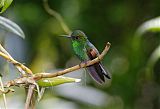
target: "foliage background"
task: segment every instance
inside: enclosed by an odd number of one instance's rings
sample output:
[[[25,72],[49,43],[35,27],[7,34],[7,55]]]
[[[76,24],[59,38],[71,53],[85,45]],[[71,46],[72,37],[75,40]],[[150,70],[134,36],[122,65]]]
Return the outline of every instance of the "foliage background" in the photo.
[[[119,0],[115,1],[103,0],[50,0],[49,3],[53,9],[60,13],[71,30],[81,29],[85,32],[92,43],[97,47],[99,51],[102,51],[107,41],[109,41],[112,45],[109,52],[103,61],[106,68],[108,68],[112,76],[112,80],[108,81],[103,85],[101,86],[97,84],[87,75],[85,76],[82,70],[69,74],[71,77],[82,78],[82,83],[78,84],[66,84],[47,89],[43,99],[37,106],[38,109],[42,109],[46,107],[49,109],[57,108],[56,109],[160,109],[160,81],[159,76],[160,74],[159,63],[158,61],[152,70],[148,73],[153,75],[153,79],[147,76],[147,61],[154,50],[160,42],[159,37],[160,33],[145,33],[143,36],[139,46],[135,46],[138,41],[134,40],[136,30],[143,22],[159,16],[160,10],[159,6],[160,2],[159,0],[140,0],[125,0],[121,1]],[[64,38],[58,37],[60,35],[65,34],[60,25],[55,18],[47,14],[43,7],[43,2],[40,0],[29,1],[31,0],[15,0],[6,12],[2,14],[18,24],[23,29],[26,36],[26,40],[23,40],[18,37],[9,37],[12,35],[8,33],[5,40],[5,44],[8,50],[14,58],[24,63],[32,69],[35,73],[44,71],[48,72],[61,69],[77,64],[79,62],[74,55],[69,40]],[[16,90],[18,91],[13,94],[8,95],[9,100],[9,104],[16,103],[15,109],[23,107],[24,98],[23,91]],[[16,73],[10,73],[11,77],[7,78],[14,78]],[[13,102],[16,98],[20,101],[17,105],[17,101]],[[19,94],[19,97],[14,95]]]

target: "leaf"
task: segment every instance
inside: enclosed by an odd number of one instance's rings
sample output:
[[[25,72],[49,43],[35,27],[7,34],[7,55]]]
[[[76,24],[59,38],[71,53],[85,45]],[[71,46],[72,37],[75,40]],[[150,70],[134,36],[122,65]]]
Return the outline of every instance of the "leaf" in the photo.
[[[11,4],[13,0],[1,0],[0,5],[1,10],[0,13],[3,13]]]
[[[148,62],[148,65],[152,67],[154,67],[151,65],[154,65],[158,60],[159,58],[160,60],[160,44],[154,51],[151,56]]]
[[[1,0],[0,3],[0,7],[1,9],[4,5],[4,0]]]
[[[133,50],[137,52],[135,53],[141,52],[139,51],[138,51],[140,47],[140,44],[142,39],[142,35],[147,32],[160,32],[160,17],[155,17],[157,18],[154,18],[145,22],[139,26],[136,32],[135,31],[135,35],[133,41]]]
[[[155,18],[145,22],[141,25],[140,26],[137,30],[136,32],[136,36],[141,36],[145,33],[148,32],[160,32],[160,17],[156,17],[158,18]]]
[[[68,77],[58,76],[59,77],[49,78],[45,78],[37,81],[38,85],[43,87],[47,87],[54,86],[66,83],[76,82],[80,82],[82,80],[80,79],[72,78]]]
[[[146,74],[147,78],[153,78],[153,74],[152,74],[154,66],[156,63],[160,58],[160,44],[153,52],[150,57],[148,61],[147,60]]]
[[[142,35],[147,32],[160,32],[160,17],[155,17],[157,18],[154,18],[145,22],[139,26],[136,32],[135,31],[135,35],[133,41],[133,51],[134,51],[137,53],[141,51],[137,51],[140,49],[140,44],[142,39]]]
[[[0,16],[0,27],[15,34],[23,38],[25,38],[24,32],[22,30],[17,24],[8,19],[4,17]]]
[[[141,38],[142,35],[147,32],[160,32],[160,17],[155,17],[157,18],[154,18],[145,22],[141,25],[139,27],[137,30],[134,39],[135,37],[134,44],[138,46],[135,46],[135,49],[139,48],[137,47],[140,46]],[[147,62],[146,71],[146,77],[149,79],[147,80],[152,79],[153,79],[153,68],[155,64],[160,58],[160,44],[153,52]]]

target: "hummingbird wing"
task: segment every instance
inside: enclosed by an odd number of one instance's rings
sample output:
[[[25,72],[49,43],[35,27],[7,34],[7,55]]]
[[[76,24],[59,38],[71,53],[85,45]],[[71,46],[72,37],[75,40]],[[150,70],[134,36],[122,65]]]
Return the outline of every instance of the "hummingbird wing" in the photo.
[[[101,62],[100,62],[98,63],[97,63],[93,65],[88,67],[89,72],[92,77],[99,83],[102,84],[104,82],[105,82],[104,76],[105,77],[109,79],[110,79],[110,77],[108,71],[105,70]],[[88,56],[91,60],[96,58],[99,54],[98,50],[96,49],[94,45],[89,42],[87,46],[89,46],[85,49],[87,49],[87,54]]]

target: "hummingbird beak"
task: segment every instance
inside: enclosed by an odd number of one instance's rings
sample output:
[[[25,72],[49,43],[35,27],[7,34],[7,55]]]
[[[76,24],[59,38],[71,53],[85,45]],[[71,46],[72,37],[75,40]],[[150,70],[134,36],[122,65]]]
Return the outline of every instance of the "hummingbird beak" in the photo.
[[[59,36],[64,37],[71,38],[71,36],[67,35],[61,35]]]

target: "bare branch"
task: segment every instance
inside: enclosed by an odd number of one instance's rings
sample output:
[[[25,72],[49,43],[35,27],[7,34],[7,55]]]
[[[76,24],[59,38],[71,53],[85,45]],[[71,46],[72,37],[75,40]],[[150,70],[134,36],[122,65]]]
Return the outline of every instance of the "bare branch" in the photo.
[[[12,58],[11,56],[6,54],[7,53],[0,52],[0,56],[2,57],[14,65],[18,70],[20,72],[23,74],[25,74],[25,72],[31,75],[33,74],[31,70],[27,67],[21,63]]]
[[[35,82],[36,81],[32,79],[34,78],[22,77],[20,78],[19,78],[12,80],[8,81],[5,85],[5,87],[18,86],[28,85],[32,84],[36,85]]]
[[[29,85],[29,87],[26,101],[25,105],[25,109],[34,109],[34,105],[35,107],[34,103],[33,96],[35,85]]]
[[[81,63],[80,65],[76,65],[72,67],[66,69],[62,71],[60,71],[53,73],[38,73],[33,76],[34,81],[35,80],[38,80],[42,78],[50,78],[58,76],[63,75],[65,74],[79,69],[82,68],[92,65],[102,60],[104,56],[105,56],[109,49],[111,44],[108,42],[105,48],[101,54],[96,58],[92,60],[88,61],[85,63]]]
[[[9,53],[5,50],[1,44],[0,45],[0,50],[7,55],[9,55],[7,56],[13,59]]]
[[[0,89],[0,93],[5,94],[12,92],[14,92],[14,90],[9,88],[10,89],[4,90]]]
[[[3,100],[5,109],[7,109],[7,101],[5,93],[2,93],[3,97]],[[5,92],[4,87],[1,76],[0,79],[0,81],[2,92]]]

